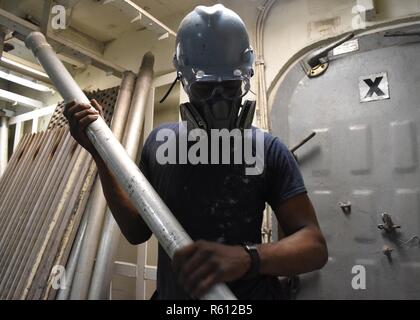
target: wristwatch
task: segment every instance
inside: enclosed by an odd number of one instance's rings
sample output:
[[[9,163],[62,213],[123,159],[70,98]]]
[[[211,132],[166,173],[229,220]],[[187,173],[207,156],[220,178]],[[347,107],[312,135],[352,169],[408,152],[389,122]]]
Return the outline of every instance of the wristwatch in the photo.
[[[260,257],[258,252],[257,247],[255,244],[245,243],[243,246],[249,255],[251,259],[250,267],[246,274],[244,275],[243,279],[248,279],[253,278],[259,275],[260,267]]]

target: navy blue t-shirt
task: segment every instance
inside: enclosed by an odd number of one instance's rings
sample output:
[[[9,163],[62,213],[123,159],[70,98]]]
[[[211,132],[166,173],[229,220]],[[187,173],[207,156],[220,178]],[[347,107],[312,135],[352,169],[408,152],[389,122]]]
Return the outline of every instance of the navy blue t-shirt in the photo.
[[[274,211],[284,201],[306,191],[303,180],[294,157],[283,143],[277,138],[268,133],[263,133],[264,147],[264,169],[260,175],[248,175],[245,171],[245,165],[239,164],[160,164],[156,159],[157,149],[165,142],[157,141],[157,133],[162,129],[171,129],[179,140],[179,123],[168,123],[154,129],[147,139],[141,155],[140,168],[151,184],[193,240],[202,240],[213,241],[230,245],[239,245],[247,242],[261,244],[261,229],[264,209],[267,202]],[[278,279],[273,276],[262,276],[248,280],[238,280],[227,284],[239,299],[280,299],[284,297]],[[158,251],[157,286],[157,299],[189,299],[189,297],[179,285],[172,269],[170,259],[160,245]],[[254,140],[256,131],[261,129],[253,128]]]

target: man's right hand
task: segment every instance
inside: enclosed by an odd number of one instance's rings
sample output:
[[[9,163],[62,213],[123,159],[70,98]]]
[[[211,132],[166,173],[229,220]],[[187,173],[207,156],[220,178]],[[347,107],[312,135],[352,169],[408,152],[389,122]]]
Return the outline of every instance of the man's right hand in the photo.
[[[99,116],[103,117],[103,110],[101,105],[97,101],[93,99],[90,104],[81,104],[74,101],[67,103],[65,106],[63,114],[68,121],[69,122],[70,132],[73,138],[84,148],[93,156],[97,155],[97,152],[93,145],[88,138],[85,131],[86,127],[91,123],[98,119]]]

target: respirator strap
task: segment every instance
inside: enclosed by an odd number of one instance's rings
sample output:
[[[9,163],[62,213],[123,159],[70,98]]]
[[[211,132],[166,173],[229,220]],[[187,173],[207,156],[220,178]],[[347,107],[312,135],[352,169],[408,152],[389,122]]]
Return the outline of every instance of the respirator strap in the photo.
[[[186,121],[189,129],[196,129],[201,128],[199,129],[207,130],[207,125],[205,121],[201,116],[199,113],[191,103],[185,103],[180,105],[180,110],[181,120]]]
[[[241,130],[252,128],[251,127],[255,113],[256,105],[256,101],[254,101],[246,100],[242,107],[235,126]]]

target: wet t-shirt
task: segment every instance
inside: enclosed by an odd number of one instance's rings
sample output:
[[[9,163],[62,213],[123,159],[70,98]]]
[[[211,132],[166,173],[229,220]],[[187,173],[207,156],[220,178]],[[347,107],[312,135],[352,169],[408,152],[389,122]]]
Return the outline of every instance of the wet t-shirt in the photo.
[[[253,155],[263,151],[262,169],[260,174],[251,174],[244,169],[254,166],[245,160],[238,164],[191,164],[188,159],[180,164],[179,152],[181,148],[179,142],[181,123],[169,123],[154,129],[147,139],[141,155],[140,168],[149,181],[183,227],[193,240],[204,240],[217,242],[229,245],[241,245],[245,243],[261,243],[261,229],[265,204],[268,203],[274,211],[281,203],[294,196],[306,192],[303,180],[294,157],[283,143],[277,138],[254,127],[252,129]],[[284,297],[277,277],[262,275],[252,279],[238,280],[227,284],[238,299],[280,299]],[[157,282],[156,299],[189,299],[188,295],[178,283],[172,268],[170,259],[160,245],[158,251]],[[170,138],[162,139],[161,133],[169,130],[173,131],[176,138],[173,142],[177,152],[176,163],[160,164],[157,157],[162,156],[162,144],[167,143]],[[257,131],[262,136],[263,148],[256,147]],[[166,147],[166,155],[175,149]],[[188,149],[195,143],[189,142]]]

